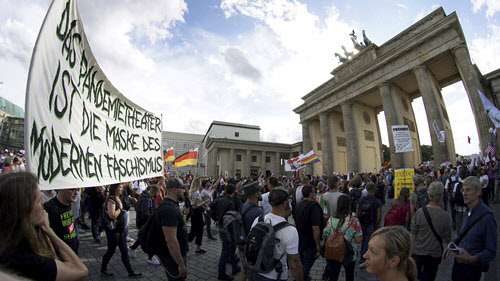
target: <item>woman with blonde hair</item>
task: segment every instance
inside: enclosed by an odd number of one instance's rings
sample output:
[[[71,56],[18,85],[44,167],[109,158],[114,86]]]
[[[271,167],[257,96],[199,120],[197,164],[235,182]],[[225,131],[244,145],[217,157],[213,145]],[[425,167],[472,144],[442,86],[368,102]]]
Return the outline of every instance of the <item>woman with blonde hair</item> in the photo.
[[[23,171],[16,173],[9,173],[0,175],[0,266],[10,269],[22,275],[35,280],[81,280],[88,275],[88,270],[71,248],[56,235],[49,225],[48,215],[43,206],[44,200],[37,185],[38,180],[35,175]],[[59,255],[60,259],[57,258],[56,251]]]
[[[196,238],[195,242],[196,246],[196,253],[206,253],[206,251],[201,248],[203,233],[204,224],[203,217],[205,209],[205,204],[209,201],[202,201],[200,193],[202,187],[201,183],[201,179],[197,177],[191,183],[189,191],[189,196],[191,203],[192,212],[191,219],[191,227],[190,232],[188,236],[188,241],[191,242]]]
[[[412,248],[412,243],[409,232],[403,226],[390,226],[381,228],[374,232],[370,238],[368,251],[364,254],[366,270],[368,273],[376,275],[382,281],[417,281],[417,271],[415,261],[410,256],[410,252]]]

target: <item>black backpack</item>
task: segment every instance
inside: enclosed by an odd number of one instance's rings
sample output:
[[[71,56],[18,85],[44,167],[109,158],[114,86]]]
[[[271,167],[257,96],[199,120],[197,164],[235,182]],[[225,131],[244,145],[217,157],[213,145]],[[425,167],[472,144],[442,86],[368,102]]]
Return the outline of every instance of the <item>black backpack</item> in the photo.
[[[417,204],[415,208],[416,211],[418,209],[429,204],[430,200],[428,196],[427,189],[426,187],[423,187],[416,189],[415,192],[417,196]]]
[[[370,224],[372,221],[372,214],[373,206],[375,202],[376,198],[374,196],[370,196],[362,200],[360,205],[359,206],[359,214],[358,219],[360,223],[360,224],[365,226]]]
[[[223,220],[223,227],[222,229],[226,236],[227,240],[231,243],[238,245],[245,245],[247,235],[243,221],[243,218],[246,213],[252,209],[258,207],[252,204],[242,213],[235,211],[229,211],[224,215]]]
[[[462,189],[463,185],[462,182],[459,182],[456,187],[456,189],[454,201],[456,205],[461,206],[466,206],[466,204],[464,202],[464,198],[462,193]]]
[[[352,200],[351,203],[351,210],[354,211],[356,210],[356,208],[358,201],[361,197],[362,193],[360,189],[354,188],[352,188],[349,193],[349,196],[350,194]]]
[[[138,233],[138,240],[142,249],[146,254],[151,255],[156,255],[161,253],[168,252],[168,248],[166,243],[157,211],[160,208],[165,204],[170,204],[172,203],[162,202],[159,206],[153,213],[146,222],[140,229]]]
[[[245,253],[243,257],[244,266],[254,272],[261,273],[267,273],[275,269],[278,274],[277,280],[280,280],[283,269],[282,270],[281,257],[275,260],[274,256],[275,244],[280,242],[275,235],[277,232],[286,227],[291,226],[288,222],[284,221],[272,226],[271,221],[266,222],[264,219],[264,214],[258,218],[258,222],[250,231],[247,237],[245,245]]]

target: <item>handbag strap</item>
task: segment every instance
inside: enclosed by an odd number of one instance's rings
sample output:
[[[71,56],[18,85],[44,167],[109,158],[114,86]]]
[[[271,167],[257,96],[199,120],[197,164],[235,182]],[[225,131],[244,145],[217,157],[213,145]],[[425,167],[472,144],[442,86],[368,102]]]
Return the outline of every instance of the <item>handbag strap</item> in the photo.
[[[441,254],[443,251],[443,242],[442,238],[437,232],[434,227],[429,213],[426,206],[423,206],[422,208],[427,221],[435,237],[438,241],[441,249]]]
[[[491,212],[485,212],[480,216],[472,223],[462,232],[459,235],[454,241],[454,243],[458,245],[468,233],[474,225],[478,223],[485,215],[489,214],[493,215],[493,213]]]

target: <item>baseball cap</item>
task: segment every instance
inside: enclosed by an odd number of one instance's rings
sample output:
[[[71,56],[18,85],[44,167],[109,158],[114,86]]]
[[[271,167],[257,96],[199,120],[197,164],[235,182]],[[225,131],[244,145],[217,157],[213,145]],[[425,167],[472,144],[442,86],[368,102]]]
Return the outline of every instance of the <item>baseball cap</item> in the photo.
[[[257,182],[252,182],[243,186],[243,190],[245,195],[248,196],[256,193],[260,191],[261,191],[261,187],[259,186]]]
[[[269,197],[269,202],[271,206],[276,206],[280,205],[284,202],[289,198],[289,194],[287,190],[282,187],[276,187],[270,192]]]
[[[188,188],[189,186],[189,184],[184,184],[182,180],[178,178],[171,178],[166,182],[166,186],[164,186],[168,189],[177,188]]]

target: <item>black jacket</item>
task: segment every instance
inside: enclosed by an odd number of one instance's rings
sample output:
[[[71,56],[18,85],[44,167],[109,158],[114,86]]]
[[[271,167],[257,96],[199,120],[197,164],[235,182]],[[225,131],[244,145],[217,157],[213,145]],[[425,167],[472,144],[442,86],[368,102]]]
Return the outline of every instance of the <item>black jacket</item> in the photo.
[[[151,216],[154,209],[154,204],[153,200],[147,191],[143,191],[140,195],[139,199],[136,206],[136,224],[139,229],[144,225],[149,218]]]
[[[222,227],[223,223],[223,218],[225,214],[229,211],[234,210],[232,211],[236,210],[234,202],[232,198],[226,195],[216,199],[215,206],[216,215],[217,213],[219,227]]]

